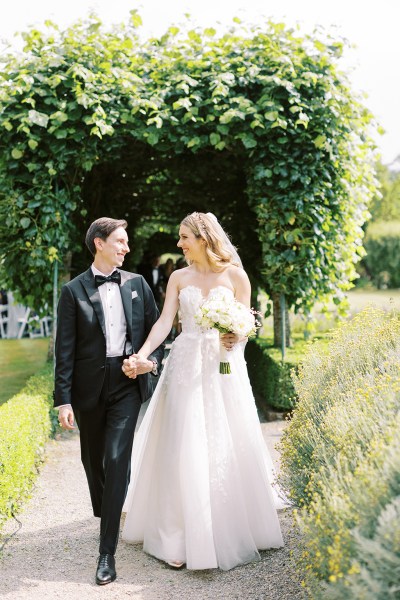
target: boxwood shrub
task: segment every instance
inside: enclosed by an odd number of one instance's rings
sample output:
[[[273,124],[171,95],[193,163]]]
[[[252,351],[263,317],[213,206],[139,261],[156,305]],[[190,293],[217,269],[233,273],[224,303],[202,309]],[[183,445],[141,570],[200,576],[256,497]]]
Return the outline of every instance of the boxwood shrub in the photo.
[[[381,222],[371,223],[368,227],[364,243],[367,254],[363,261],[368,273],[372,280],[372,283],[379,288],[400,288],[400,270],[399,266],[400,244],[400,222],[396,221],[390,221],[388,222]]]
[[[55,427],[56,421],[54,412],[51,408],[51,395],[53,384],[52,368],[48,365],[41,373],[30,378],[22,391],[0,406],[0,526],[9,517],[17,511],[22,501],[28,497],[37,473],[38,464],[42,461],[44,444]]]
[[[288,356],[288,360],[282,363],[280,351],[276,348],[272,348],[268,342],[262,339],[251,340],[247,343],[245,353],[249,376],[258,409],[264,414],[269,410],[273,409],[284,412],[291,411],[295,404],[295,400],[296,396],[291,376],[292,369],[297,370],[298,363],[300,356],[293,354]]]

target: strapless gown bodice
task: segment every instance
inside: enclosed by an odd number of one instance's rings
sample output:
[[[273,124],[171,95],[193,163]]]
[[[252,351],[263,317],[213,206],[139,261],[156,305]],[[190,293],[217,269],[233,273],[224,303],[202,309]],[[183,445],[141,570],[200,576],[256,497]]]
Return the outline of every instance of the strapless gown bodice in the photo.
[[[203,296],[202,290],[196,286],[190,285],[181,289],[179,294],[180,318],[183,333],[196,333],[200,335],[208,334],[219,335],[215,330],[208,330],[204,331],[196,324],[194,316],[205,299],[209,299],[216,295],[220,297],[226,296],[230,300],[233,296],[233,291],[225,286],[220,285],[212,288],[206,296]]]

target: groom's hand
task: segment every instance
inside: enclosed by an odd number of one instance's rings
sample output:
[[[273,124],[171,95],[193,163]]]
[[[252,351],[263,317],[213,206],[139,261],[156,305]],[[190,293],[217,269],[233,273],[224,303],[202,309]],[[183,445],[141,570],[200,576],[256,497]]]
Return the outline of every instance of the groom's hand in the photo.
[[[60,407],[58,418],[60,426],[64,429],[66,429],[70,430],[75,429],[74,422],[74,414],[72,409],[70,406]]]
[[[122,369],[124,373],[127,377],[135,379],[139,375],[150,372],[153,368],[153,362],[138,354],[133,354],[127,359],[123,361]]]

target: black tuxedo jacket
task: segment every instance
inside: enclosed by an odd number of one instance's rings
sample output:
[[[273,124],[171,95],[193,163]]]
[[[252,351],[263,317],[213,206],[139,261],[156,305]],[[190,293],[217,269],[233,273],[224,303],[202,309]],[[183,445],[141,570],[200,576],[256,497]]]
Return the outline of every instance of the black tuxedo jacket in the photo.
[[[105,320],[99,291],[95,284],[93,273],[91,268],[62,287],[58,308],[58,319],[55,352],[55,378],[54,407],[68,403],[82,411],[93,409],[98,402],[104,379],[106,355],[106,337]],[[127,333],[132,345],[132,353],[139,350],[159,316],[152,292],[142,276],[120,270],[121,276],[120,290],[127,324]],[[150,372],[137,377],[142,401],[146,401],[152,394],[156,378]],[[164,349],[162,345],[152,353],[160,367]]]

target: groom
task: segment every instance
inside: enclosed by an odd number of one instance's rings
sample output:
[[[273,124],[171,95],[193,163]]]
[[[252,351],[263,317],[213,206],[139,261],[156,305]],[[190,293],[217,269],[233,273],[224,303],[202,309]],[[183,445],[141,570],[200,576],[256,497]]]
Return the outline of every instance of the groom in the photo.
[[[116,574],[114,557],[118,540],[121,513],[129,482],[131,452],[135,428],[141,404],[149,398],[152,392],[154,379],[163,356],[163,346],[159,347],[149,359],[134,358],[137,378],[129,379],[121,370],[123,360],[141,347],[159,315],[151,290],[142,276],[120,270],[128,250],[127,221],[103,217],[91,223],[86,235],[86,245],[94,257],[92,267],[62,287],[58,308],[58,320],[55,355],[56,359],[54,405],[59,408],[59,422],[64,429],[73,429],[75,418],[80,430],[81,458],[87,477],[94,515],[100,518],[100,553],[96,574],[96,584],[103,585],[115,580]]]

